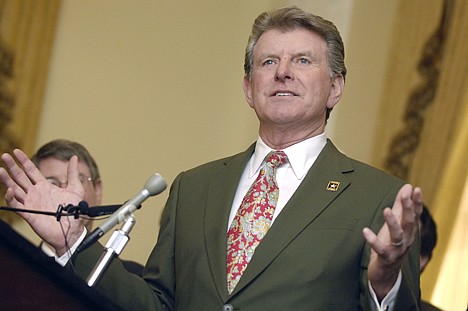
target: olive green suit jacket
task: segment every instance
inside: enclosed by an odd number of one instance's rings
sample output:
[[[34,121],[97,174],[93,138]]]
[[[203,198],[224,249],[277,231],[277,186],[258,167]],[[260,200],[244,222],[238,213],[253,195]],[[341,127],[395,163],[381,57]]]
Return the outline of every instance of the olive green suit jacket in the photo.
[[[254,145],[244,152],[231,157],[205,164],[180,174],[173,183],[164,212],[157,243],[147,262],[143,280],[126,272],[116,259],[100,282],[98,288],[128,310],[180,310],[184,311],[231,310],[253,311],[266,310],[328,310],[369,310],[367,272],[370,250],[362,234],[362,228],[369,227],[377,233],[383,223],[382,209],[392,206],[396,193],[405,182],[341,154],[329,140],[325,147],[299,187],[286,205],[257,249],[253,258],[232,294],[228,295],[226,285],[226,247],[228,218],[238,182],[245,166],[254,150]],[[419,295],[419,249],[417,245],[410,250],[402,270],[403,280],[398,294],[396,311],[417,310]],[[97,244],[79,255],[74,261],[74,268],[83,277],[87,276],[102,251],[102,247]]]

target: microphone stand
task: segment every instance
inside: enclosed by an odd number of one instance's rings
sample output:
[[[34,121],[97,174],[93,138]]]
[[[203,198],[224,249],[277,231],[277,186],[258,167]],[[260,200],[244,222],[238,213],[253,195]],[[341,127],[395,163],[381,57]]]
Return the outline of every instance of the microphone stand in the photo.
[[[136,217],[132,214],[130,214],[125,221],[120,230],[116,230],[112,235],[104,248],[104,250],[100,258],[93,269],[91,273],[88,277],[87,282],[88,286],[93,287],[100,279],[102,275],[105,271],[109,265],[113,258],[117,257],[122,251],[129,240],[129,234],[136,222]]]

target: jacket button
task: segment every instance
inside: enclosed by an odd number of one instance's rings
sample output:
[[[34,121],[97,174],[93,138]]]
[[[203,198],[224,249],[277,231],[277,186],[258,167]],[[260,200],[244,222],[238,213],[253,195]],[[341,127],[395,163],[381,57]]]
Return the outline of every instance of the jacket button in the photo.
[[[232,305],[228,304],[224,305],[222,310],[225,311],[233,311],[234,309]]]

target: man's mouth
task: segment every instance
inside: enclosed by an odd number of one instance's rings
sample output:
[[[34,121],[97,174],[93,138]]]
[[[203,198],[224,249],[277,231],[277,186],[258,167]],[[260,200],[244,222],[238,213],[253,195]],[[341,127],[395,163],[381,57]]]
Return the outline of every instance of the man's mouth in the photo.
[[[288,96],[296,96],[296,95],[290,92],[277,92],[272,95],[279,97]]]

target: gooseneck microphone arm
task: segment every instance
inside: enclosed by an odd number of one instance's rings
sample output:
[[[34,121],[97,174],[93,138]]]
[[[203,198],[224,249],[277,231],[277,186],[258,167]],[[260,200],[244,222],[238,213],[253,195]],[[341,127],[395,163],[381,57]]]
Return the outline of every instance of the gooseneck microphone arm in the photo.
[[[160,193],[166,189],[167,185],[162,176],[156,173],[149,178],[146,182],[143,189],[139,192],[131,199],[125,203],[105,221],[102,223],[88,236],[83,241],[77,248],[76,253],[78,253],[84,250],[90,246],[116,225],[126,220],[148,197],[156,195]]]

